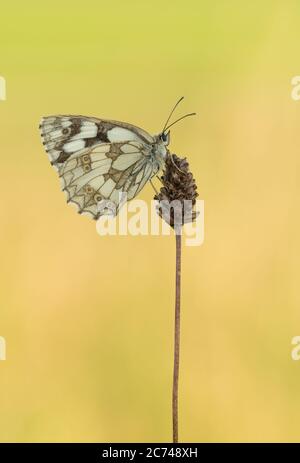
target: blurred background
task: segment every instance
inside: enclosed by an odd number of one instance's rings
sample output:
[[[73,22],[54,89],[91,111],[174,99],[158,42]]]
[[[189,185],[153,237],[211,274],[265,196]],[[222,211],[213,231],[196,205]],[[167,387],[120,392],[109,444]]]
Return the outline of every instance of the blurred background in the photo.
[[[1,226],[0,335],[6,338],[8,360],[0,362],[0,441],[64,442],[163,442],[171,440],[171,398],[173,355],[174,286],[175,245],[173,236],[98,236],[94,222],[77,214],[65,201],[56,173],[51,167],[41,143],[38,127],[41,115],[66,113],[90,115],[132,122],[155,134],[161,129],[172,106],[181,95],[187,97],[175,115],[196,111],[198,116],[187,120],[172,129],[171,150],[187,157],[198,184],[200,198],[205,201],[205,240],[203,246],[183,248],[181,365],[180,374],[180,438],[182,442],[299,441],[300,394],[300,363],[291,359],[291,338],[300,334],[299,192],[300,102],[291,99],[291,78],[300,74],[299,45],[300,4],[297,0],[240,2],[236,0],[202,1],[101,1],[97,0],[36,2],[31,0],[25,3],[13,1],[1,5],[1,50],[0,73],[7,82],[7,101],[0,101],[0,143],[1,157],[0,206]],[[149,184],[138,197],[150,201],[154,194]]]

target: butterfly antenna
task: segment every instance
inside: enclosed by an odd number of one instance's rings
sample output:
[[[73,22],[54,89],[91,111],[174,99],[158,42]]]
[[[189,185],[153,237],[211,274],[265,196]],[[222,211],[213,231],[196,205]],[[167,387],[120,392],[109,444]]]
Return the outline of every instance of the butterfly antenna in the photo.
[[[179,104],[184,98],[184,96],[182,96],[176,103],[171,111],[167,120],[162,131],[162,134],[166,129],[167,125],[172,115]]]
[[[178,122],[187,117],[196,115],[196,113],[191,113],[187,114],[174,121],[173,123],[168,126],[164,128],[164,131],[168,130],[170,127],[174,125]]]

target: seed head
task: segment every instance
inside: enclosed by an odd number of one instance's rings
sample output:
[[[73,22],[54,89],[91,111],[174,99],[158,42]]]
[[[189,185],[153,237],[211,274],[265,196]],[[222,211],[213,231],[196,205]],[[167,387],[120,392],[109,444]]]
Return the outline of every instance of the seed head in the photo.
[[[194,221],[198,214],[193,210],[198,196],[196,184],[192,174],[189,170],[189,165],[186,158],[181,158],[174,154],[172,154],[167,157],[163,174],[161,177],[162,186],[158,194],[155,195],[154,199],[158,201],[157,210],[158,213],[173,229],[180,230],[183,224]]]

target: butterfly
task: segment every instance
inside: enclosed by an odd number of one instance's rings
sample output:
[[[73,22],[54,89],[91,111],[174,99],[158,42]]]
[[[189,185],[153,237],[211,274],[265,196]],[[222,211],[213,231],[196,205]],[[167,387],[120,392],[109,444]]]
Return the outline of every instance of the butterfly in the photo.
[[[76,205],[80,214],[87,215],[96,220],[102,215],[111,214],[111,204],[114,208],[113,215],[117,214],[124,201],[133,199],[142,189],[164,166],[166,158],[170,155],[168,148],[170,140],[170,127],[183,118],[194,114],[187,114],[168,125],[170,119],[176,107],[183,98],[183,96],[173,108],[162,131],[157,135],[152,136],[144,130],[129,123],[91,117],[72,115],[60,115],[43,117],[40,126],[42,141],[52,166],[57,170],[60,179],[62,190],[66,193],[67,201]]]

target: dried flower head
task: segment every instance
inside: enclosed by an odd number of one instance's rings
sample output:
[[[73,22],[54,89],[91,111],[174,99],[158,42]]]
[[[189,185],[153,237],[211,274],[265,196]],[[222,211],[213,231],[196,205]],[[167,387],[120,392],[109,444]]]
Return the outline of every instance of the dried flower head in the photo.
[[[153,198],[159,201],[157,208],[158,214],[173,228],[178,231],[180,230],[183,224],[194,221],[198,214],[193,210],[198,196],[196,184],[192,174],[189,170],[189,165],[186,158],[181,158],[174,154],[167,157],[163,174],[161,177],[162,186],[159,193]]]

